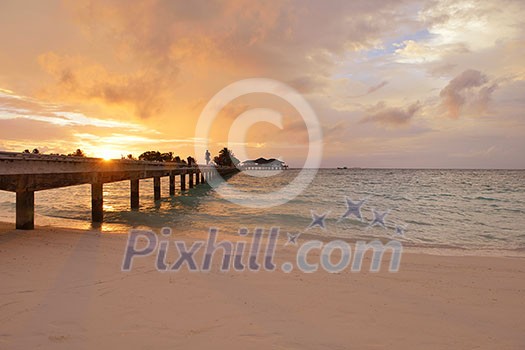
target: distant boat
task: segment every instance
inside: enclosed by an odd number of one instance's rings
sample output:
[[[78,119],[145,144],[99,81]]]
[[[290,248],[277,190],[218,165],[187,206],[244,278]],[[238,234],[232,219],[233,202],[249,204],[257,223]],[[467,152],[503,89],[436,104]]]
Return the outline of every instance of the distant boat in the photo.
[[[337,167],[337,169],[344,170],[348,169],[349,168],[345,166],[343,167]]]

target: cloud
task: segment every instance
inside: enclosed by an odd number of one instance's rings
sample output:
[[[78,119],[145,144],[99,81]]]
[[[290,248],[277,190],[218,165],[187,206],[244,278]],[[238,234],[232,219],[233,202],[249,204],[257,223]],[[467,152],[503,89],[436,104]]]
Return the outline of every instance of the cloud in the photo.
[[[404,108],[398,107],[388,107],[384,102],[380,102],[366,111],[366,115],[359,121],[362,123],[376,123],[388,126],[392,126],[396,127],[405,125],[409,123],[421,108],[419,101],[418,101]]]
[[[372,86],[367,89],[365,93],[357,95],[351,96],[349,97],[352,98],[364,97],[373,93],[379,90],[385,86],[390,82],[386,81],[383,81],[378,84]]]
[[[417,21],[426,35],[419,37],[415,36],[401,37],[391,45],[395,48],[394,57],[395,62],[412,64],[437,63],[450,56],[459,56],[471,53],[479,53],[492,48],[499,43],[511,41],[521,38],[523,33],[523,2],[519,0],[486,1],[470,0],[436,0],[424,2],[417,16]]]
[[[85,46],[93,49],[63,50],[58,49],[39,54],[39,64],[53,79],[53,83],[43,87],[41,96],[51,100],[84,105],[95,104],[110,110],[117,108],[144,119],[167,116],[188,120],[188,116],[173,112],[173,104],[182,109],[181,103],[209,96],[232,81],[248,77],[260,76],[288,82],[301,92],[309,94],[323,93],[333,74],[347,53],[373,46],[380,41],[381,35],[395,28],[397,23],[403,20],[402,3],[394,4],[388,1],[363,2],[335,1],[329,6],[313,1],[278,0],[271,2],[250,2],[249,6],[236,0],[179,2],[167,0],[137,0],[132,7],[127,2],[95,0],[65,1],[66,6],[84,37]]]
[[[449,76],[454,69],[456,68],[457,64],[449,63],[442,63],[435,65],[431,65],[428,70],[429,74],[435,77],[438,77]]]
[[[367,90],[366,95],[370,94],[380,89],[389,83],[387,82],[389,81],[382,81],[382,82],[376,85],[371,87]]]
[[[24,119],[44,122],[60,126],[91,126],[103,128],[118,128],[133,131],[140,131],[145,129],[141,125],[132,123],[117,121],[106,118],[105,119],[89,117],[79,112],[70,112],[70,106],[64,106],[57,104],[53,104],[33,98],[16,94],[4,90],[0,92],[0,120]]]
[[[469,69],[464,71],[451,80],[441,91],[440,94],[442,105],[446,110],[449,117],[454,118],[458,118],[462,109],[466,106],[472,106],[479,112],[485,110],[493,92],[499,86],[494,82],[490,82],[487,76],[481,72],[473,69]]]
[[[478,51],[491,47],[498,41],[511,39],[522,36],[523,2],[519,0],[485,1],[465,0],[461,1],[451,0],[441,0],[428,2],[419,15],[420,19],[427,25],[432,36],[431,40],[432,46],[463,45],[469,50]]]
[[[289,85],[295,89],[300,93],[307,94],[315,92],[320,92],[326,87],[328,83],[326,80],[319,77],[306,76],[302,76],[288,82]]]
[[[176,78],[187,79],[218,74],[222,76],[263,76],[293,82],[309,91],[314,87],[319,87],[320,77],[328,78],[347,53],[373,46],[379,42],[382,34],[394,29],[404,16],[400,9],[404,4],[387,1],[355,2],[340,0],[331,2],[330,6],[314,1],[294,1],[280,0],[269,2],[254,1],[249,4],[233,0],[225,1],[201,1],[181,2],[165,0],[137,0],[132,7],[126,2],[94,0],[81,0],[68,3],[85,34],[94,42],[102,42],[115,49],[114,55],[125,62],[131,62],[140,67],[149,67],[154,73],[171,67],[180,73]]]
[[[419,63],[439,61],[445,55],[453,53],[468,53],[469,51],[466,45],[462,43],[442,44],[419,42],[412,40],[406,40],[399,44],[395,44],[396,48],[395,53],[397,57],[397,61],[401,63]]]
[[[43,93],[45,97],[71,102],[101,101],[111,105],[127,105],[131,106],[136,115],[142,118],[147,118],[158,114],[162,111],[165,94],[167,88],[176,75],[176,70],[165,67],[162,71],[153,69],[140,69],[127,73],[114,73],[109,71],[103,66],[78,56],[60,56],[52,52],[48,52],[39,56],[39,62],[42,67],[55,78],[56,84],[45,89]]]

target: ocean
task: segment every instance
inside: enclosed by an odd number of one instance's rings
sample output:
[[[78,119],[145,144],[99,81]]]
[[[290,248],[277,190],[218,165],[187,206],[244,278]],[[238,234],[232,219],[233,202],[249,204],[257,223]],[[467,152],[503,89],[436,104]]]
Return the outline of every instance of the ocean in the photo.
[[[407,246],[422,249],[457,249],[465,252],[483,250],[495,253],[525,250],[525,170],[425,170],[403,169],[320,169],[306,190],[286,204],[265,209],[249,208],[227,201],[208,185],[201,185],[181,193],[179,183],[175,197],[169,197],[168,178],[162,178],[162,200],[153,201],[153,179],[141,180],[141,202],[140,211],[129,210],[129,182],[104,184],[104,199],[105,221],[100,229],[104,232],[126,231],[131,228],[153,228],[170,227],[176,232],[206,232],[211,227],[217,227],[220,232],[235,233],[241,228],[249,229],[279,227],[281,233],[303,233],[316,236],[337,237],[359,240],[384,240],[397,239]],[[35,224],[90,229],[91,201],[89,184],[73,187],[35,192]],[[291,169],[270,177],[254,177],[240,172],[228,180],[228,185],[243,191],[242,196],[256,199],[258,194],[272,192],[294,179],[300,171]],[[0,191],[0,221],[15,222],[15,194]],[[353,201],[364,200],[361,210],[362,221],[353,216],[343,217],[347,208],[346,199]],[[326,214],[323,227],[308,227],[312,222],[312,212],[321,215]],[[373,209],[380,213],[387,212],[382,224],[371,225],[374,218]]]

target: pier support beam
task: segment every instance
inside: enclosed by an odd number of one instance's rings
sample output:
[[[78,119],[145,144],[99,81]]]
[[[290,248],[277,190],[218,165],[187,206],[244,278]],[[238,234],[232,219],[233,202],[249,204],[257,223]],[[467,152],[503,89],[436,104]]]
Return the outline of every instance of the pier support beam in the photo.
[[[103,223],[103,183],[95,183],[91,185],[92,207],[92,222],[99,223]]]
[[[205,179],[204,174],[202,171],[200,174],[201,179],[201,183],[205,183]]]
[[[195,184],[198,185],[200,184],[200,173],[198,172],[194,174],[196,175],[195,182],[196,180]]]
[[[169,178],[169,192],[170,196],[176,195],[175,194],[175,175],[170,175]]]
[[[21,191],[16,193],[16,229],[29,230],[34,230],[34,191]]]
[[[133,179],[131,180],[130,181],[130,201],[131,209],[138,209],[139,207],[139,179]]]
[[[194,186],[194,176],[193,172],[189,172],[189,188],[193,188]]]
[[[181,191],[187,190],[186,189],[186,182],[185,180],[186,176],[183,172],[182,174],[180,174]]]
[[[154,177],[154,200],[156,201],[161,199],[161,181],[160,177]]]

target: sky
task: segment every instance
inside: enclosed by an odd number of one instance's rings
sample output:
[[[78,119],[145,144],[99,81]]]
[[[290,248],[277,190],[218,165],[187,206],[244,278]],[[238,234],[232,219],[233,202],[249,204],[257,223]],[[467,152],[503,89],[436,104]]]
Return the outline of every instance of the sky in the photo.
[[[15,151],[37,148],[44,153],[70,153],[80,147],[88,156],[114,158],[129,154],[136,156],[147,150],[170,151],[184,158],[194,154],[194,144],[204,140],[196,136],[196,126],[202,111],[215,94],[231,84],[244,79],[261,78],[277,80],[298,91],[311,106],[321,124],[323,149],[321,167],[452,168],[525,168],[525,3],[521,1],[394,1],[388,0],[346,1],[265,1],[75,0],[1,0],[0,5],[0,150]],[[281,96],[264,93],[250,93],[232,100],[220,112],[210,128],[208,143],[212,155],[229,144],[233,151],[250,157],[280,157],[293,167],[303,166],[309,150],[309,133],[299,111]],[[242,113],[259,108],[276,110],[281,117],[281,126],[260,120],[249,128],[243,141],[228,143],[231,126]],[[196,155],[201,162],[205,155]]]

